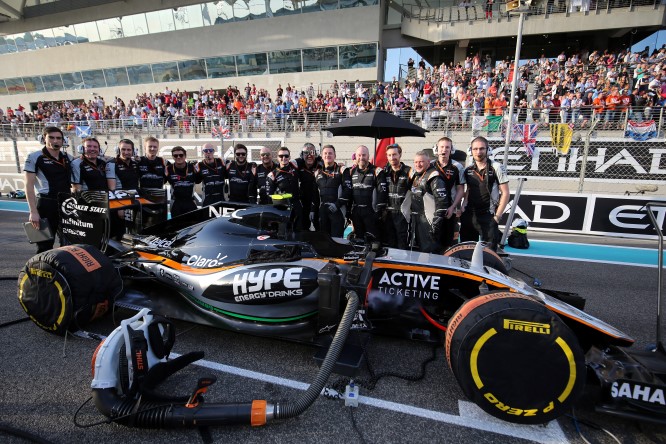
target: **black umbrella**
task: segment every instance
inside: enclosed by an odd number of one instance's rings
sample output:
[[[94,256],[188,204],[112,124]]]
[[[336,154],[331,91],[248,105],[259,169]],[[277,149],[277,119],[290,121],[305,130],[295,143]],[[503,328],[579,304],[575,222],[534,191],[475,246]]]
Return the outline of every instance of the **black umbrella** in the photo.
[[[374,138],[373,162],[376,160],[377,152],[377,139],[381,139],[393,137],[425,137],[427,130],[410,122],[385,111],[373,110],[345,120],[339,123],[330,126],[324,129],[330,132],[335,136],[351,136],[370,137]]]
[[[339,123],[330,126],[324,129],[330,132],[335,136],[352,136],[371,137],[375,139],[380,139],[392,137],[405,137],[409,136],[418,137],[425,137],[426,130],[394,115],[383,111],[373,110],[345,120]]]

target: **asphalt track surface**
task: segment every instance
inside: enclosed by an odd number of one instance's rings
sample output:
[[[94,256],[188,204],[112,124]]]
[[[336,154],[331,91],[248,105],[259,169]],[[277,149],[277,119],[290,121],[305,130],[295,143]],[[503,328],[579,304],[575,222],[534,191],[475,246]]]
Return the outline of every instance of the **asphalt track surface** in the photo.
[[[591,443],[666,443],[666,426],[634,422],[596,413],[587,404],[577,408],[578,427],[571,417],[564,417],[545,426],[515,426],[491,418],[466,401],[445,362],[443,347],[435,347],[436,359],[427,365],[424,379],[415,382],[389,377],[380,380],[373,391],[362,390],[359,408],[345,407],[343,401],[320,398],[301,417],[268,423],[265,427],[233,426],[208,429],[213,442],[231,443],[352,443],[521,443],[525,442],[584,443],[577,429]],[[67,340],[44,332],[29,321],[2,327],[0,331],[0,429],[9,426],[53,443],[160,443],[205,442],[198,430],[143,430],[108,423],[81,429],[72,422],[75,411],[90,397],[91,357],[99,341],[72,337]],[[202,349],[206,353],[205,362],[190,367],[168,380],[164,392],[189,395],[198,377],[212,373],[219,379],[206,396],[207,402],[248,401],[252,399],[295,400],[315,376],[318,368],[312,357],[316,350],[305,345],[253,337],[177,322],[176,354]],[[587,298],[586,311],[610,323],[636,338],[636,347],[643,348],[654,342],[657,281],[657,268],[518,256],[514,256],[514,266],[540,279],[545,287],[577,292]],[[28,244],[22,229],[25,213],[0,211],[0,276],[12,279],[0,281],[0,325],[27,317],[18,303],[15,278],[35,247]],[[433,347],[424,343],[374,336],[368,346],[368,358],[376,372],[391,370],[410,375],[418,374],[421,364],[431,356]],[[613,240],[606,238],[585,238],[586,242],[656,248],[656,242]],[[89,402],[80,411],[78,422],[91,425],[104,419]],[[110,316],[88,329],[104,335],[114,330],[114,319]],[[12,443],[30,442],[0,430],[0,441]],[[120,310],[115,320],[131,314]],[[520,273],[512,271],[512,277],[523,278]],[[365,368],[358,377],[368,378]],[[567,236],[566,241],[581,241]],[[551,234],[547,240],[559,239]]]

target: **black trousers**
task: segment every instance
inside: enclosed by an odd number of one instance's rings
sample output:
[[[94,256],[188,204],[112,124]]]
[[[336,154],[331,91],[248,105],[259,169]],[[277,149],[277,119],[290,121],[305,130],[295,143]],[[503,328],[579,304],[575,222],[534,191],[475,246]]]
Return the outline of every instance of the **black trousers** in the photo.
[[[345,219],[339,207],[335,212],[331,212],[327,204],[322,204],[319,209],[319,219],[321,231],[327,232],[333,237],[343,237],[344,233],[344,223]]]
[[[119,241],[126,232],[126,223],[124,213],[121,218],[119,212],[123,210],[109,210],[110,230],[110,237]]]
[[[412,214],[412,221],[413,241],[418,247],[419,251],[426,253],[442,253],[442,247],[437,240],[433,236],[431,232],[432,231],[431,226],[424,214]]]
[[[314,212],[314,217],[312,223],[316,231],[320,231],[319,208],[310,202],[304,202],[302,199],[300,202],[302,207],[301,211],[302,215],[301,223],[304,230],[308,231],[310,227],[310,212]]]
[[[388,210],[387,216],[382,225],[383,231],[383,242],[390,247],[406,250],[409,248],[409,225],[402,212],[398,211],[397,212]]]
[[[352,209],[351,220],[353,224],[355,237],[358,239],[364,239],[367,232],[376,240],[379,240],[378,217],[376,212],[369,206],[360,207],[355,205]]]
[[[197,206],[191,198],[189,199],[183,199],[181,200],[177,199],[172,203],[171,210],[171,217],[173,218],[185,213],[196,210]]]
[[[478,241],[480,237],[482,242],[488,242],[491,248],[495,250],[501,239],[501,234],[492,214],[489,212],[475,212],[468,209],[461,216],[461,225],[460,234],[461,242],[472,241]]]
[[[444,251],[455,244],[454,238],[454,234],[456,230],[457,222],[455,215],[454,215],[449,219],[444,218],[438,241]]]
[[[63,245],[63,239],[59,229],[60,218],[58,208],[58,201],[56,198],[38,197],[37,200],[37,210],[40,218],[47,219],[54,235],[54,239],[49,241],[37,242],[37,253],[47,251],[53,248],[55,242],[55,236],[57,232],[58,234],[60,245]]]

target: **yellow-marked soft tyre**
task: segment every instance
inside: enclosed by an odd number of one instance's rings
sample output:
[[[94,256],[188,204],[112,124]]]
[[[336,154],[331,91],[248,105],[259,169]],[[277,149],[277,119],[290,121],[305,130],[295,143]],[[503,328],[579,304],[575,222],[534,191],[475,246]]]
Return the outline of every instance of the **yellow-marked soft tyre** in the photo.
[[[457,244],[451,247],[444,252],[444,256],[448,256],[471,261],[476,244],[476,242],[472,242],[470,241]],[[503,261],[499,255],[489,247],[484,247],[483,252],[483,257],[484,265],[495,269],[504,274],[509,274]]]
[[[585,379],[585,363],[584,354],[575,335],[561,320],[558,316],[542,304],[524,295],[500,292],[488,294],[469,300],[452,316],[447,329],[445,346],[448,363],[465,395],[489,414],[506,421],[524,424],[538,424],[554,420],[571,409],[583,391]]]
[[[122,291],[122,280],[110,259],[95,247],[87,245],[71,245],[47,251],[32,257],[18,276],[18,301],[34,323],[48,332],[63,335],[68,331],[75,331],[83,327],[93,320],[105,314],[113,303],[115,297]]]

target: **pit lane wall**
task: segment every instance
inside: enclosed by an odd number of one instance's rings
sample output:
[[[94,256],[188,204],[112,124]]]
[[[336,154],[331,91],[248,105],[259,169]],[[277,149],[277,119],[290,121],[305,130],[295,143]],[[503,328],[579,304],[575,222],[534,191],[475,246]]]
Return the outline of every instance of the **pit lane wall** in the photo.
[[[602,194],[554,193],[552,192],[527,192],[521,194],[517,203],[514,219],[521,218],[529,221],[529,230],[581,234],[601,235],[619,237],[649,239],[658,239],[647,212],[646,204],[650,202],[666,202],[666,197],[660,196],[647,197],[641,196],[626,196]],[[666,208],[653,208],[654,215],[663,233],[666,228]],[[509,212],[515,201],[514,193],[500,224],[507,223]]]

